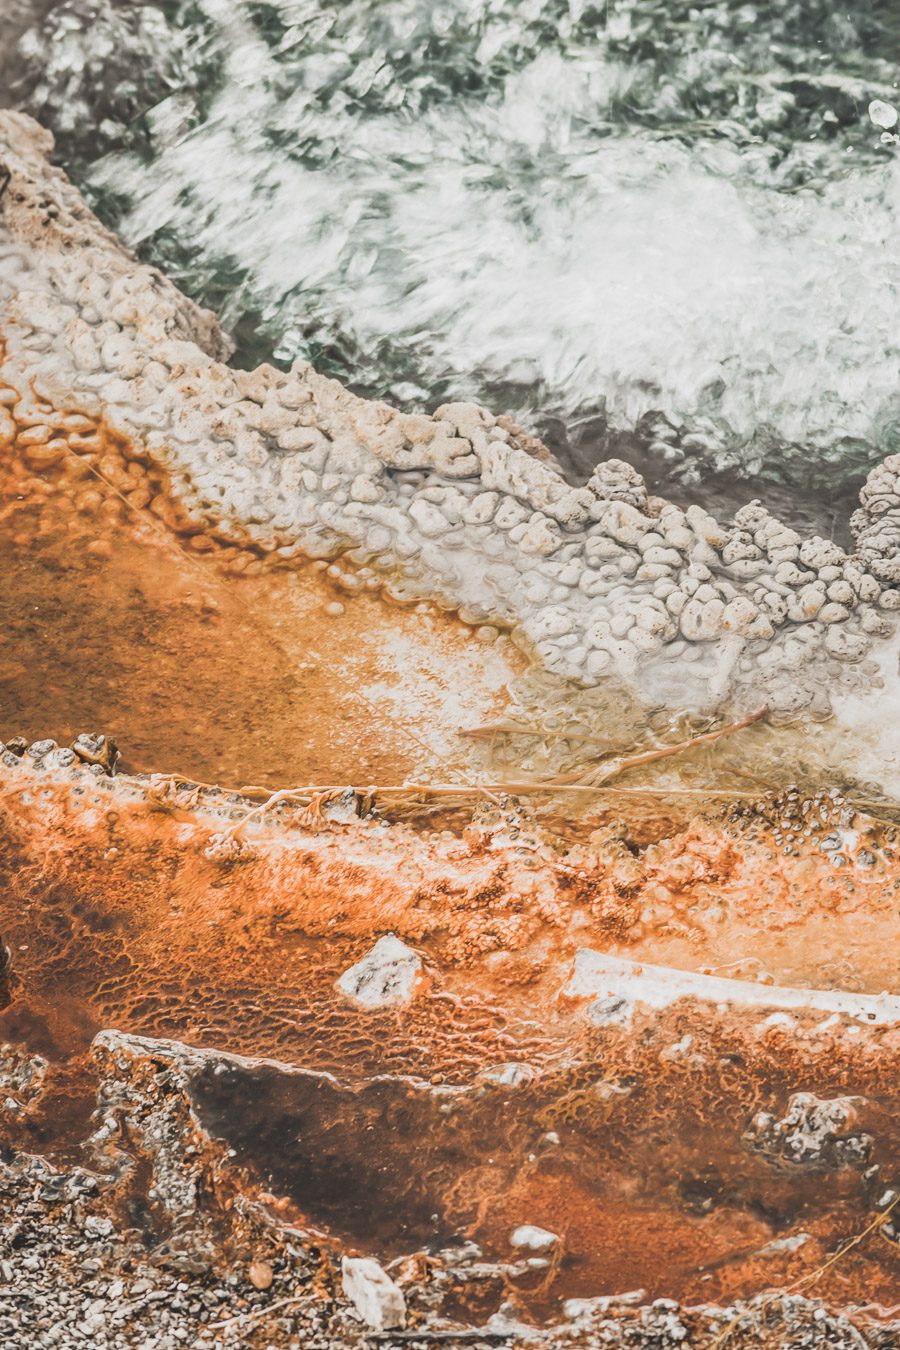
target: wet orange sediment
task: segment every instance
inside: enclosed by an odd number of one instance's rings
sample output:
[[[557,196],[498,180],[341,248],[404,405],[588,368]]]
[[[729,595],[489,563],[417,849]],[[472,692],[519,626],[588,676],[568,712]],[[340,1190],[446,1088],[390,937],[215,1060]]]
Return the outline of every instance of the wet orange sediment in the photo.
[[[358,1017],[336,1010],[332,982],[381,932],[392,929],[414,943],[434,939],[436,959],[460,961],[524,934],[522,898],[504,893],[515,875],[488,851],[470,856],[465,844],[430,849],[426,839],[396,828],[383,838],[361,825],[284,838],[285,819],[245,828],[238,863],[223,862],[211,842],[228,828],[228,821],[207,814],[183,792],[181,808],[167,794],[134,805],[100,789],[88,804],[63,787],[43,792],[38,806],[30,805],[10,774],[3,796],[5,894],[0,900],[0,930],[14,950],[14,966],[26,986],[41,994],[61,1040],[74,1049],[101,1025],[117,1025],[151,1034],[179,1035],[249,1053],[275,1054],[324,1067],[339,1067],[349,1050],[333,1051],[341,1021],[347,1039],[359,1035]],[[450,995],[433,999],[433,1026],[393,1028],[388,1042],[360,1040],[359,1068],[447,1069],[448,1052],[473,1070],[500,1041],[503,1018],[490,1010],[490,998],[467,1014],[481,1035],[464,1034],[462,1011]],[[79,1017],[67,1010],[75,997],[81,1000]],[[244,988],[248,1006],[234,998]]]
[[[646,879],[637,859],[615,839],[565,856],[535,833],[530,847],[495,847],[491,827],[472,827],[458,839],[392,827],[387,833],[363,824],[311,827],[309,810],[287,803],[240,823],[251,803],[238,806],[236,820],[215,815],[190,788],[173,789],[168,780],[148,785],[146,801],[98,785],[87,800],[65,784],[44,788],[36,804],[28,775],[17,789],[18,769],[5,778],[2,800],[7,878],[5,900],[0,897],[0,930],[10,943],[28,948],[17,969],[48,957],[58,963],[58,1010],[74,988],[87,990],[97,1024],[115,1024],[139,990],[168,982],[167,1018],[128,1024],[149,1034],[191,1034],[246,1053],[310,1054],[319,1034],[296,1023],[298,992],[318,981],[324,991],[379,932],[393,931],[413,944],[425,943],[440,970],[466,973],[448,993],[501,1001],[511,1015],[548,1021],[574,952],[585,945],[655,962],[675,948],[682,968],[705,969],[716,949],[668,931],[657,878],[680,876],[684,909],[701,915],[715,904],[714,937],[762,962],[778,913],[787,914],[777,939],[789,953],[803,946],[808,924],[826,951],[836,951],[864,987],[880,987],[863,962],[890,959],[875,943],[851,945],[868,920],[859,874],[878,899],[871,922],[887,925],[897,868],[878,824],[858,830],[859,847],[881,855],[870,868],[836,868],[822,852],[774,864],[775,850],[767,836],[724,839],[715,822],[705,821],[647,850]],[[255,981],[264,1002],[279,993],[294,1010],[277,1032],[262,1019],[244,1035],[227,1013],[235,974]],[[813,981],[820,952],[814,947],[785,971]],[[202,1018],[190,991],[215,974],[221,996],[202,1000]],[[372,1071],[390,1049],[376,1048]],[[752,959],[738,975],[759,974]],[[651,924],[648,894],[658,904]]]
[[[751,829],[731,830],[722,818],[700,819],[670,838],[651,844],[636,857],[623,856],[601,885],[593,907],[602,909],[627,895],[627,912],[632,921],[615,953],[663,965],[760,982],[876,993],[896,987],[896,968],[891,955],[900,901],[900,855],[895,828],[851,811],[854,827],[841,829],[833,820],[819,826],[815,838],[787,855],[767,821]]]
[[[859,1228],[868,1213],[857,1175],[787,1178],[741,1148],[741,1134],[758,1108],[781,1110],[799,1084],[825,1097],[856,1092],[870,1099],[863,1124],[878,1141],[877,1160],[890,1169],[896,1163],[900,1037],[891,1029],[799,1035],[776,1025],[762,1033],[758,1018],[723,1020],[698,1007],[680,1005],[634,1034],[590,1037],[556,998],[576,944],[607,945],[614,918],[592,919],[586,882],[574,893],[555,870],[491,847],[490,836],[452,843],[395,827],[386,834],[361,824],[290,835],[286,816],[247,830],[245,860],[226,864],[204,852],[223,822],[197,804],[131,801],[101,782],[78,797],[67,784],[17,792],[15,769],[4,780],[6,864],[0,895],[0,928],[12,948],[17,983],[0,1023],[0,1037],[37,1042],[57,1056],[84,1052],[91,1033],[106,1026],[284,1060],[358,1081],[393,1072],[445,1083],[469,1084],[487,1064],[522,1059],[545,1072],[531,1095],[493,1090],[483,1108],[414,1107],[400,1084],[368,1115],[355,1098],[312,1106],[278,1085],[206,1101],[214,1134],[226,1133],[244,1161],[293,1198],[305,1216],[353,1242],[378,1241],[374,1219],[347,1209],[339,1187],[395,1225],[384,1255],[430,1231],[421,1216],[437,1213],[446,1231],[468,1231],[503,1255],[510,1228],[527,1221],[565,1232],[566,1255],[551,1296],[644,1284],[657,1292],[701,1298],[750,1291],[786,1270],[811,1269],[828,1246]],[[408,1010],[362,1017],[334,993],[334,979],[387,928],[415,943],[437,973],[431,989]],[[829,1287],[846,1299],[852,1287],[888,1302],[898,1257],[884,1241],[856,1258]],[[801,1230],[813,1235],[796,1254],[754,1256],[769,1240]],[[305,1148],[332,1190],[313,1188]],[[493,978],[498,953],[523,969]],[[618,866],[614,854],[594,866],[599,881]],[[540,1143],[550,1131],[560,1140],[550,1151]],[[690,1036],[690,1055],[671,1053]]]
[[[659,1061],[660,1042],[674,1030],[671,1024],[647,1034],[643,1048],[621,1044],[622,1084],[614,1097],[594,1091],[603,1061],[583,1062],[517,1091],[486,1087],[451,1101],[396,1078],[348,1086],[284,1074],[273,1066],[220,1073],[213,1067],[193,1086],[193,1098],[200,1119],[215,1137],[226,1133],[240,1164],[262,1175],[268,1187],[291,1201],[286,1212],[352,1246],[363,1242],[386,1260],[427,1243],[434,1250],[459,1233],[475,1237],[491,1259],[514,1260],[510,1237],[517,1225],[537,1223],[560,1235],[561,1245],[548,1288],[545,1271],[510,1273],[509,1285],[532,1309],[548,1311],[561,1296],[582,1296],[642,1286],[652,1295],[725,1299],[813,1275],[827,1254],[860,1231],[871,1216],[858,1171],[821,1174],[778,1169],[740,1146],[747,1094],[738,1081],[714,1107],[709,1091],[715,1076],[715,1054],[741,1055],[748,1038],[722,1027],[702,1049],[713,1052],[709,1074],[687,1089]],[[883,1240],[856,1254],[816,1291],[845,1299],[879,1299],[888,1304],[896,1283],[897,1251]],[[746,1057],[745,1074],[765,1097],[784,1083],[775,1045]],[[866,1127],[879,1126],[875,1159],[889,1168],[898,1142],[891,1108],[863,1116]],[[577,1114],[558,1108],[580,1079],[582,1104]]]
[[[505,682],[523,663],[509,643],[487,649],[458,621],[429,606],[410,609],[384,604],[379,577],[343,562],[284,566],[220,541],[188,518],[169,493],[163,474],[124,437],[81,413],[41,406],[39,413],[23,413],[18,391],[0,386],[0,409],[18,414],[0,458],[0,558],[5,580],[0,602],[1,736],[52,737],[64,743],[98,723],[124,746],[128,769],[185,773],[204,781],[282,785],[286,782],[397,781],[437,764],[462,769],[470,755],[457,730],[503,708]]]
[[[454,836],[321,824],[289,802],[246,825],[231,860],[209,843],[231,827],[196,793],[157,782],[144,800],[95,781],[81,796],[66,782],[21,783],[14,769],[0,783],[0,933],[12,949],[13,976],[0,1034],[53,1059],[45,1098],[18,1123],[23,1142],[66,1150],[84,1136],[94,1085],[84,1057],[91,1037],[105,1026],[283,1060],[358,1081],[383,1073],[466,1085],[488,1064],[524,1060],[550,1074],[528,1099],[489,1095],[481,1112],[417,1115],[399,1087],[382,1107],[392,1129],[368,1139],[372,1118],[342,1102],[316,1120],[304,1179],[278,1160],[278,1139],[238,1101],[205,1100],[213,1123],[218,1109],[247,1165],[269,1174],[298,1207],[352,1241],[374,1241],[370,1199],[389,1158],[385,1251],[427,1232],[431,1214],[505,1256],[510,1228],[534,1222],[564,1234],[564,1256],[547,1298],[645,1286],[652,1295],[722,1299],[802,1276],[867,1220],[858,1177],[787,1177],[742,1150],[739,1137],[756,1108],[780,1108],[796,1088],[867,1095],[880,1164],[896,1166],[900,1044],[892,1030],[799,1037],[684,1005],[626,1035],[592,1038],[556,998],[576,949],[588,946],[675,967],[821,987],[891,989],[899,875],[893,829],[857,817],[836,855],[819,844],[836,827],[825,810],[813,836],[786,854],[772,820],[699,819],[661,839],[662,811],[628,837],[611,825],[567,852],[536,832],[494,848],[490,830],[469,826]],[[482,647],[446,615],[386,607],[375,577],[339,565],[278,570],[184,518],[150,461],[100,422],[43,405],[28,423],[16,391],[0,392],[0,403],[15,414],[0,461],[0,684],[4,735],[68,740],[90,728],[121,740],[126,768],[236,783],[395,783],[433,769],[458,778],[479,752],[455,732],[503,712],[505,680],[522,666],[509,645]],[[333,981],[386,930],[418,946],[436,973],[431,989],[407,1011],[361,1016],[337,997]],[[896,1301],[897,1248],[882,1240],[855,1251],[816,1290],[844,1301]],[[279,1103],[282,1153],[312,1109],[272,1086],[263,1108]],[[794,1251],[759,1254],[771,1239],[803,1230],[811,1236]],[[347,1210],[339,1179],[369,1204],[370,1219]],[[519,1292],[538,1308],[546,1296],[528,1276]],[[694,1042],[689,1063],[668,1054],[686,1035]],[[311,1165],[325,1176],[321,1195],[310,1194]],[[339,1177],[330,1199],[325,1192],[329,1166]]]

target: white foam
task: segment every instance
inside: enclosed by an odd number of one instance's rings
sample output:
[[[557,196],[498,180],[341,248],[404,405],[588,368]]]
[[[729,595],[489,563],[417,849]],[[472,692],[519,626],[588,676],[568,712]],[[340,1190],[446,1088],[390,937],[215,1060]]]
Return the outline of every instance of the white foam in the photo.
[[[119,226],[130,243],[142,243],[165,227],[214,268],[227,260],[248,279],[232,302],[233,314],[252,301],[280,332],[283,356],[304,349],[309,322],[350,351],[356,381],[376,381],[388,366],[407,365],[416,384],[397,375],[397,396],[424,400],[436,384],[458,397],[491,398],[492,386],[516,383],[564,413],[605,402],[616,421],[628,423],[659,407],[730,442],[730,457],[757,471],[774,444],[817,446],[821,459],[900,448],[897,365],[899,166],[854,170],[794,194],[774,191],[749,155],[705,138],[691,145],[630,130],[604,138],[597,131],[631,76],[589,49],[541,50],[482,96],[428,104],[418,116],[365,88],[357,99],[330,98],[330,82],[346,79],[335,54],[314,53],[292,65],[294,93],[286,97],[283,67],[235,9],[205,0],[207,15],[226,25],[227,79],[204,122],[189,134],[164,140],[154,161],[119,153],[96,168],[93,183],[126,193],[135,204]],[[367,79],[398,81],[389,56],[362,31],[354,61],[373,66]],[[423,23],[418,5],[390,6],[390,37]]]

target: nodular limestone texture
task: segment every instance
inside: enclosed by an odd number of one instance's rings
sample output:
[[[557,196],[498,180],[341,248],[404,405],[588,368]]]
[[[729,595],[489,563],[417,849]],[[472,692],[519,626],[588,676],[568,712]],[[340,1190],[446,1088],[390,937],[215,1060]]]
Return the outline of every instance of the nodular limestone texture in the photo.
[[[4,112],[0,125],[0,334],[5,347],[4,377],[21,395],[15,419],[30,418],[32,440],[42,434],[40,395],[102,416],[169,475],[170,490],[198,527],[282,561],[340,553],[382,572],[395,599],[433,598],[470,622],[508,626],[551,672],[589,687],[612,676],[659,703],[704,708],[764,698],[776,714],[828,713],[833,695],[882,680],[870,649],[893,631],[892,612],[900,607],[900,457],[889,458],[869,476],[851,524],[858,544],[853,555],[823,538],[802,539],[756,502],[745,506],[723,527],[698,504],[684,509],[649,495],[641,476],[620,460],[601,462],[584,488],[567,484],[540,445],[509,420],[464,402],[443,405],[430,416],[406,414],[357,396],[300,361],[287,373],[265,365],[248,372],[225,365],[232,347],[213,316],[190,302],[156,270],[139,264],[94,217],[61,171],[51,166],[52,137],[24,114]],[[17,434],[13,419],[0,410],[0,448]]]

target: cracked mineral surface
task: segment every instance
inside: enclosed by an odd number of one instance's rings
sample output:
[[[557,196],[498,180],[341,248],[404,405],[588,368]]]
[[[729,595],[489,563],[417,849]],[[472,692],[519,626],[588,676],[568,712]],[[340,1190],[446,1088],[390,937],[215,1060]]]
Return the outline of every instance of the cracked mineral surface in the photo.
[[[577,486],[516,420],[458,400],[425,414],[362,398],[305,362],[240,370],[219,322],[106,232],[53,160],[52,137],[23,113],[0,112],[0,1122],[0,1341],[13,1347],[299,1350],[367,1344],[886,1350],[900,1344],[900,999],[895,958],[900,887],[895,610],[900,609],[900,456],[871,468],[844,546],[788,528],[757,500],[721,524],[706,509],[657,497],[631,464],[606,458]]]

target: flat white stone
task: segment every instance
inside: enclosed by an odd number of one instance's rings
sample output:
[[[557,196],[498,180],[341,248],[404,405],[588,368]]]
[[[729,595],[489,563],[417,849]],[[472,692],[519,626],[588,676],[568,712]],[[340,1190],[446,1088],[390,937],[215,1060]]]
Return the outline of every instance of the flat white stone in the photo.
[[[887,994],[869,995],[833,990],[818,990],[758,984],[632,961],[585,948],[577,953],[569,980],[561,992],[563,997],[575,1001],[590,1001],[587,1016],[599,1002],[598,1021],[609,1021],[602,1011],[618,1011],[614,1001],[630,1005],[637,1003],[653,1009],[664,1009],[680,999],[691,998],[718,1005],[765,1009],[806,1009],[828,1013],[844,1014],[870,1025],[891,1025],[900,1023],[900,997]]]
[[[557,1246],[560,1240],[558,1235],[550,1231],[534,1225],[521,1225],[512,1232],[510,1238],[511,1245],[514,1249],[535,1252],[547,1252]]]
[[[423,982],[424,968],[420,956],[394,935],[386,935],[378,940],[364,958],[346,971],[337,981],[339,991],[363,1008],[373,1010],[402,1005],[411,1001]]]
[[[567,1318],[578,1319],[599,1315],[605,1315],[613,1308],[619,1306],[635,1306],[647,1301],[647,1290],[639,1289],[616,1295],[566,1300],[563,1304],[563,1313]]]
[[[362,1320],[375,1330],[404,1327],[406,1320],[406,1305],[402,1290],[387,1274],[378,1262],[371,1258],[342,1258],[342,1285],[345,1296],[351,1301]]]

